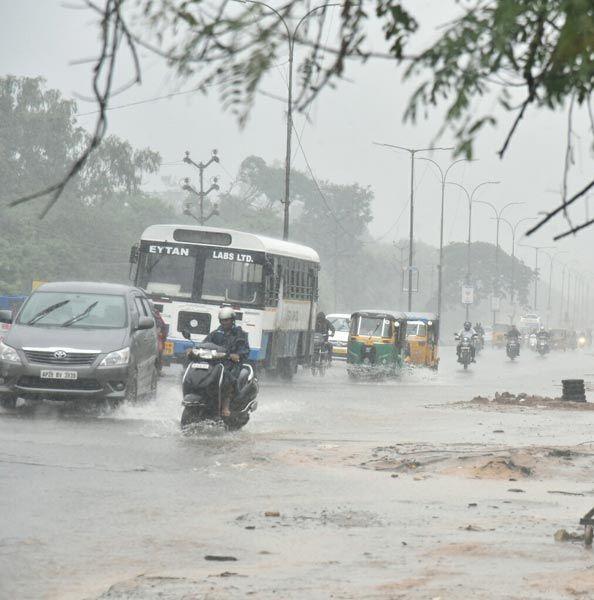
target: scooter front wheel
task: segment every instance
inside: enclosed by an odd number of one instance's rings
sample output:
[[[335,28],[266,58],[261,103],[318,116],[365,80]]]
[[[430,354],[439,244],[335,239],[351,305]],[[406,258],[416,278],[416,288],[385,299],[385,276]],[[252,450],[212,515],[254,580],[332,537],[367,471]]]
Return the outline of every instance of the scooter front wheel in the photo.
[[[186,406],[183,410],[181,418],[181,425],[182,429],[188,426],[199,422],[204,420],[203,412],[201,408],[196,406]]]

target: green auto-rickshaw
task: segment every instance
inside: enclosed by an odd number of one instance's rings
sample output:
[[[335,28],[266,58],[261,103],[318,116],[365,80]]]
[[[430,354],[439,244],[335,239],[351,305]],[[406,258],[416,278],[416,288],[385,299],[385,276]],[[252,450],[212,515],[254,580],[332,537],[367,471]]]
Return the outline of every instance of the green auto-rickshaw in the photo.
[[[363,310],[352,313],[347,352],[347,370],[350,378],[395,376],[400,373],[404,360],[404,353],[406,338],[406,315],[402,312],[387,310]]]

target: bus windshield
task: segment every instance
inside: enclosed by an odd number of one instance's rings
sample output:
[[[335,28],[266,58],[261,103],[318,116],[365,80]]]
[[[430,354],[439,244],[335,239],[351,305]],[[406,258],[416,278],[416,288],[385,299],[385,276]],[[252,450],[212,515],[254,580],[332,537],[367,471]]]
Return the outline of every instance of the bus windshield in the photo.
[[[138,276],[138,285],[146,290],[149,294],[196,301],[201,300],[215,302],[235,302],[245,304],[261,304],[263,296],[263,266],[257,261],[258,257],[252,254],[248,255],[228,250],[223,254],[210,248],[193,248],[192,252],[184,255],[176,254],[159,254],[148,252],[141,252]]]

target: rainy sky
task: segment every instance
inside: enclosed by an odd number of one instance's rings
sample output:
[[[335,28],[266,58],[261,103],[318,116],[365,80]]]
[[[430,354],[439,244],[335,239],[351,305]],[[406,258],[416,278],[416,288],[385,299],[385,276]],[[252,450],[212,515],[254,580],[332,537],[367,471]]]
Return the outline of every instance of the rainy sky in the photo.
[[[372,145],[374,141],[420,147],[429,146],[442,121],[436,110],[415,126],[401,122],[403,111],[414,84],[402,82],[403,69],[384,59],[362,65],[352,63],[346,71],[346,79],[333,90],[327,89],[307,114],[294,117],[305,151],[316,177],[337,182],[370,185],[375,193],[375,219],[371,226],[372,234],[387,242],[408,236],[409,156]],[[256,154],[270,162],[284,160],[284,104],[261,95],[246,127],[241,131],[231,115],[221,110],[216,95],[181,94],[173,98],[110,111],[109,131],[127,139],[135,146],[149,146],[161,153],[164,163],[178,163],[187,148],[195,160],[207,159],[212,148],[220,150],[221,166],[210,172],[219,176],[223,189],[245,156]],[[75,9],[78,0],[68,4],[60,0],[3,0],[0,4],[0,73],[21,76],[44,76],[49,86],[60,89],[66,97],[78,95],[80,113],[94,111],[93,103],[81,98],[89,95],[91,65],[72,62],[95,57],[98,45],[95,17],[89,10]],[[500,113],[499,129],[484,132],[476,148],[477,163],[457,165],[451,172],[451,178],[471,188],[485,180],[501,180],[501,185],[484,187],[479,198],[501,206],[514,200],[526,204],[509,208],[505,215],[512,221],[556,205],[560,197],[567,124],[565,115],[532,109],[524,120],[504,161],[495,157],[513,117]],[[439,231],[438,212],[440,193],[439,182],[429,163],[419,163],[416,170],[416,237],[437,245]],[[113,99],[113,107],[192,88],[192,82],[179,81],[161,60],[144,52],[142,60],[144,83]],[[421,24],[420,45],[436,37],[439,26],[455,16],[457,8],[452,1],[417,0],[409,2]],[[577,112],[575,162],[570,175],[570,192],[581,188],[594,170],[586,110]],[[467,205],[460,192],[451,188],[446,197],[445,242],[465,240],[467,224]],[[556,245],[586,268],[594,269],[594,257],[585,265],[582,252],[594,242],[594,228],[577,237]],[[489,208],[479,205],[472,223],[476,237],[494,242],[495,228]],[[281,96],[286,90],[286,65],[281,64],[268,75],[263,89]],[[559,221],[528,242],[550,246],[553,234],[565,228]],[[170,175],[176,180],[191,174],[183,164],[164,165],[161,175]],[[486,96],[476,104],[482,110],[496,108],[492,97]],[[445,167],[453,158],[446,151],[431,155]],[[305,170],[304,157],[296,147],[294,167]],[[520,249],[518,254],[531,264],[534,252]],[[83,126],[93,126],[93,114],[79,117]],[[587,214],[583,203],[574,213],[577,222]],[[509,251],[508,230],[502,232],[502,247]],[[383,47],[380,29],[374,35],[375,48]],[[328,39],[333,40],[333,18],[328,18]],[[149,182],[148,187],[164,187],[158,178]],[[452,146],[447,133],[438,145]],[[130,74],[121,71],[122,81]]]

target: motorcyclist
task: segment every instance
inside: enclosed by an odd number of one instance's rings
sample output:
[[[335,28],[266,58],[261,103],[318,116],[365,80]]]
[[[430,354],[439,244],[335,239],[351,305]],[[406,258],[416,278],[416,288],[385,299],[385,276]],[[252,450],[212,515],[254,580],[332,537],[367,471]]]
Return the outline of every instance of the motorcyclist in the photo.
[[[518,342],[518,347],[517,352],[519,357],[520,351],[520,345],[519,340],[520,342],[521,333],[513,323],[509,330],[505,335],[507,339],[508,343],[512,341]]]
[[[550,336],[548,330],[547,332],[544,326],[540,326],[540,327],[536,335],[537,335],[538,340],[543,340],[547,342],[548,344],[549,338]]]
[[[475,362],[475,348],[474,339],[476,335],[476,331],[472,327],[472,322],[466,321],[461,329],[458,334],[458,338],[460,342],[457,347],[457,355],[460,356],[461,343],[464,338],[471,338],[471,358],[472,362]]]
[[[324,346],[328,356],[330,359],[332,355],[331,351],[332,349],[328,339],[330,335],[335,335],[335,328],[331,322],[327,318],[324,312],[321,311],[316,314],[315,333],[322,335],[324,340]]]
[[[230,307],[222,307],[218,314],[220,326],[205,337],[204,342],[209,342],[223,347],[229,355],[230,364],[225,366],[225,383],[228,385],[235,384],[239,375],[242,363],[248,359],[250,350],[247,333],[239,326],[235,324],[235,311]],[[226,417],[230,416],[230,407],[229,409],[230,398],[230,394],[222,394],[221,416]]]
[[[327,319],[324,312],[321,311],[316,314],[315,332],[324,335],[325,337],[335,334],[335,328],[331,322]]]
[[[479,343],[481,351],[484,346],[484,339],[485,331],[482,325],[482,323],[478,322],[477,322],[474,327],[475,332],[479,339]]]

